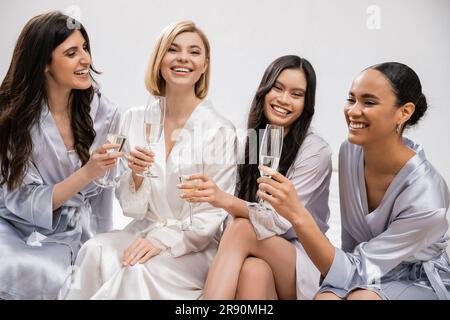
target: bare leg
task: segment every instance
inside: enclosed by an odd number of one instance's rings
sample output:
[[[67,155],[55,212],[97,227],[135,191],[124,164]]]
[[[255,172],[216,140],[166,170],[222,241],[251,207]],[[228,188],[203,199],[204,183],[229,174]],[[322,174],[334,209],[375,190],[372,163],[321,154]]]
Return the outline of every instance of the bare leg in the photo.
[[[317,294],[314,298],[314,300],[344,300],[335,294],[331,292],[324,292]]]
[[[282,299],[296,299],[296,253],[294,245],[282,238],[277,236],[262,240],[257,240],[253,227],[247,219],[235,219],[226,229],[220,243],[218,252],[213,261],[209,271],[204,291],[204,299],[235,299],[238,284],[239,274],[245,259],[249,256],[255,256],[263,260],[268,263],[273,273],[278,296]]]
[[[347,296],[347,300],[382,300],[382,298],[376,293],[372,291],[368,290],[360,289],[358,289],[353,291]]]
[[[240,272],[236,296],[236,300],[277,300],[277,296],[273,274],[271,268],[264,260],[254,257],[250,257],[245,260]]]
[[[241,233],[238,226],[243,219],[236,218],[226,228],[220,241],[218,251],[210,267],[204,289],[203,296],[204,300],[215,299],[221,299],[230,300],[235,298],[239,274],[244,261],[249,254],[248,246],[246,242],[246,235]],[[242,244],[238,242],[242,240]]]

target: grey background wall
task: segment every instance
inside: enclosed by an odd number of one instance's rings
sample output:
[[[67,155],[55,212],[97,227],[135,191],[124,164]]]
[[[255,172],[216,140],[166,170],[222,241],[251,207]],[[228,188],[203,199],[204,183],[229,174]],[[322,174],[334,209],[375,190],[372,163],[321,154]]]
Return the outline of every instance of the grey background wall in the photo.
[[[91,39],[94,63],[103,73],[98,79],[105,94],[123,110],[133,106],[144,104],[147,96],[143,83],[144,74],[153,44],[163,27],[175,20],[192,19],[206,32],[212,44],[212,83],[210,96],[219,111],[230,119],[239,127],[244,127],[250,101],[265,68],[274,58],[286,54],[298,54],[308,58],[315,67],[318,76],[317,111],[313,126],[329,143],[333,149],[335,166],[340,143],[346,138],[347,131],[342,110],[353,77],[366,66],[385,61],[399,61],[410,65],[419,75],[431,107],[422,122],[407,134],[423,145],[429,158],[450,183],[449,147],[450,129],[450,107],[449,103],[450,71],[450,0],[379,0],[375,1],[357,0],[328,1],[324,0],[151,0],[147,1],[75,0],[0,0],[0,78],[3,79],[9,64],[15,42],[21,29],[31,17],[48,10],[78,11]]]

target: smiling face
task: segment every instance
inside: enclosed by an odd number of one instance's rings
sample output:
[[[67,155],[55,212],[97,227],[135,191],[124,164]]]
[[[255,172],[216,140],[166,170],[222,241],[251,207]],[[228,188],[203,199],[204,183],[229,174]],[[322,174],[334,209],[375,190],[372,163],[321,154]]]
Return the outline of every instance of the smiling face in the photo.
[[[264,101],[264,114],[269,124],[272,124],[285,127],[284,128],[286,134],[289,130],[290,126],[300,117],[304,109],[305,95],[307,87],[307,81],[303,70],[299,69],[284,69],[279,75],[271,89],[266,95]]]
[[[344,112],[349,130],[348,140],[352,143],[360,145],[367,145],[376,142],[398,137],[396,133],[396,127],[399,122],[402,122],[402,109],[396,105],[397,98],[389,81],[383,74],[376,70],[372,69],[367,69],[357,76],[353,83],[349,93],[348,101],[344,108]]]
[[[92,83],[90,72],[91,56],[87,49],[87,43],[80,31],[76,30],[63,42],[53,50],[51,63],[45,67],[45,75],[47,83],[52,87],[57,87],[63,89],[78,89],[83,90],[91,87]]]
[[[183,87],[194,87],[197,82],[208,67],[208,62],[205,53],[205,46],[200,36],[195,32],[183,32],[176,36],[163,58],[161,64],[161,72],[162,76],[166,82],[166,86]]]

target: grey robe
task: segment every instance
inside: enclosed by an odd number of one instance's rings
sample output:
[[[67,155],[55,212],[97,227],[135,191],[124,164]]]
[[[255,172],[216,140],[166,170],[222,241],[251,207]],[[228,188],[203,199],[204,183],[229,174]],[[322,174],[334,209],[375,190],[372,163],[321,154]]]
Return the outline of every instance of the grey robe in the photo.
[[[28,169],[22,186],[10,192],[6,187],[0,187],[0,299],[54,299],[67,274],[71,272],[71,265],[75,259],[81,243],[97,232],[109,231],[112,227],[112,209],[113,191],[100,188],[91,183],[79,192],[59,209],[53,212],[52,207],[52,197],[54,185],[64,180],[80,168],[81,162],[75,152],[67,150],[47,106],[44,105],[39,124],[32,128],[33,151],[28,164]],[[96,137],[91,148],[91,152],[105,142],[107,129],[112,117],[119,115],[109,100],[97,93],[92,100],[90,115],[93,120]],[[109,175],[114,175],[116,170],[112,170]]]
[[[448,299],[450,284],[450,265],[446,252],[448,223],[446,216],[450,200],[448,188],[444,180],[426,158],[421,146],[404,137],[404,143],[417,153],[402,168],[391,183],[378,207],[369,214],[365,186],[363,149],[359,146],[345,142],[341,146],[339,158],[339,173],[342,231],[342,250],[336,249],[332,266],[324,280],[320,292],[331,291],[343,298],[353,290],[359,288],[375,291],[384,299]]]

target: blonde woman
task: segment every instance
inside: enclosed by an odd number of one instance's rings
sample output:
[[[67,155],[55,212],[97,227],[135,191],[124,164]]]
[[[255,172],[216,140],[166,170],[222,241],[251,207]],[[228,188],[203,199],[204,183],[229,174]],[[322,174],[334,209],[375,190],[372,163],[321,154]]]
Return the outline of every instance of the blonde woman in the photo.
[[[195,228],[186,231],[183,226],[189,218],[188,210],[189,205],[179,197],[180,193],[177,187],[183,166],[188,165],[188,159],[179,158],[180,150],[190,147],[191,137],[187,132],[197,137],[191,155],[202,155],[201,160],[209,154],[233,154],[234,138],[222,143],[216,143],[220,133],[230,133],[234,136],[234,126],[215,111],[210,101],[206,99],[209,85],[210,67],[210,49],[208,39],[191,21],[181,21],[168,26],[161,34],[151,58],[146,79],[146,87],[152,95],[164,97],[166,104],[163,136],[158,144],[150,150],[143,148],[144,107],[130,109],[123,117],[131,117],[133,130],[129,136],[130,146],[137,146],[129,154],[129,170],[123,174],[117,194],[125,215],[136,218],[122,231],[99,235],[84,245],[77,260],[78,271],[72,281],[78,286],[72,286],[66,297],[70,299],[195,299],[200,298],[209,267],[216,252],[222,223],[226,216],[226,212],[207,204],[192,206]],[[203,171],[212,176],[223,189],[230,193],[234,193],[236,169],[233,160],[219,164],[210,162],[195,162],[191,173]],[[139,175],[151,165],[151,172],[157,176],[150,178]]]

